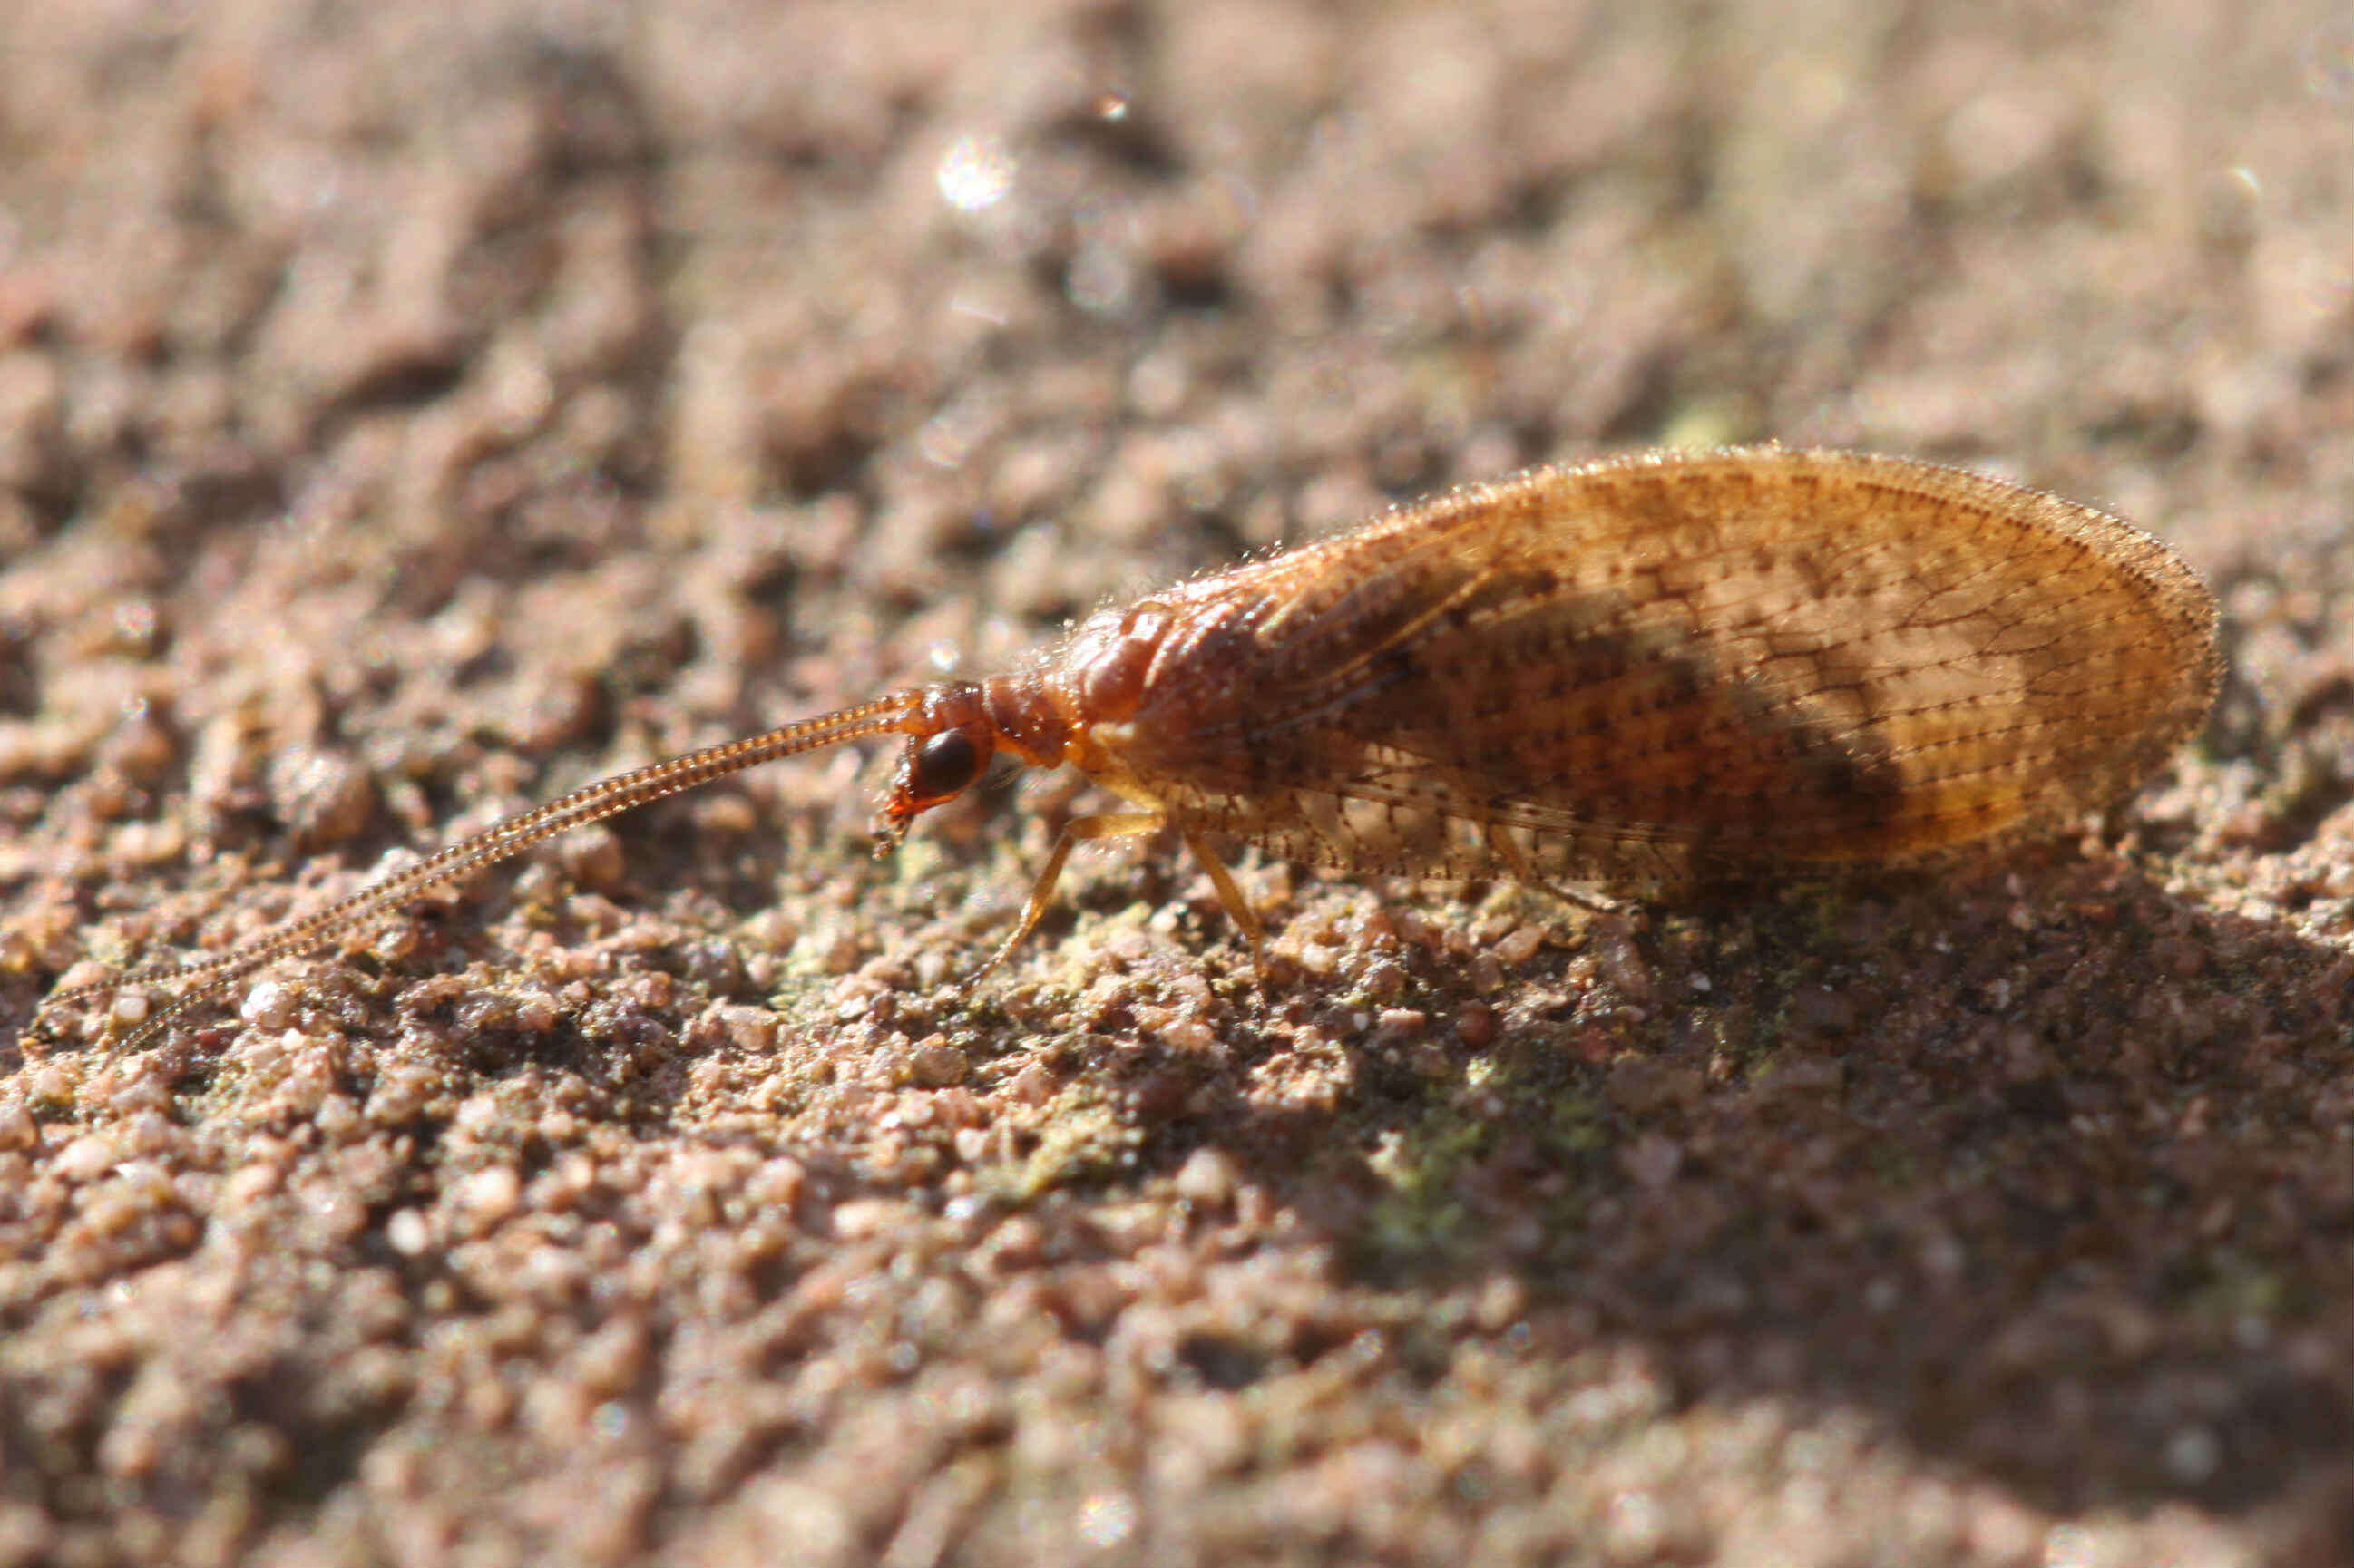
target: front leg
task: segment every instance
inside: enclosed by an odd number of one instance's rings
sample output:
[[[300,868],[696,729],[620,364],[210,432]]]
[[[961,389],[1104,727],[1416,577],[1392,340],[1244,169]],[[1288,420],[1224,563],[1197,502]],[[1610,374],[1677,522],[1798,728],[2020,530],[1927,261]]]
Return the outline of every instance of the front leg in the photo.
[[[996,969],[1040,922],[1071,853],[1077,843],[1152,832],[1165,823],[1162,812],[1138,810],[1075,819],[1062,830],[1038,875],[1016,927],[971,978],[976,980]]]

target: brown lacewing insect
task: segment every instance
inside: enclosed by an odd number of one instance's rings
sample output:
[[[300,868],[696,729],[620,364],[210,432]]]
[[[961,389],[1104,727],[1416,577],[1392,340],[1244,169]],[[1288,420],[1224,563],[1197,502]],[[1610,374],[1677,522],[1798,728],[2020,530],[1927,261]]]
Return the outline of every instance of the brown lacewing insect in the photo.
[[[2192,569],[2153,536],[2101,512],[1972,473],[1889,457],[1763,448],[1543,469],[1394,511],[1355,530],[1097,612],[1015,673],[902,693],[613,777],[506,821],[346,898],[213,958],[58,993],[50,1008],[136,983],[178,981],[182,996],[132,1037],[149,1038],[191,1001],[556,834],[772,759],[885,734],[909,737],[875,825],[880,848],[897,844],[916,818],[970,789],[999,752],[1030,767],[1075,766],[1129,807],[1073,821],[1059,835],[992,967],[1037,926],[1076,844],[1172,827],[1207,871],[1225,908],[1257,948],[1261,924],[1207,839],[1218,834],[1345,872],[1580,885],[1643,897],[1918,863],[2059,827],[2129,792],[2201,722],[2218,681],[2214,602]]]

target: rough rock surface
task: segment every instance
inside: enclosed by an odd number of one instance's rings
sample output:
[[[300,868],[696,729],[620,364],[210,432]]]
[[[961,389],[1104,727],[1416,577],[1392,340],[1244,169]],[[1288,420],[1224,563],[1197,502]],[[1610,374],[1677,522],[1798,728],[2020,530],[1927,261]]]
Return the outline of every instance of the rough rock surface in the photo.
[[[2067,5],[1003,4],[63,5],[0,1],[0,1563],[635,1561],[2305,1563],[2354,1559],[2354,27],[2336,0]],[[976,792],[884,863],[864,855],[873,752],[790,763],[613,823],[222,999],[152,1052],[113,1049],[141,999],[20,1043],[37,999],[100,965],[216,948],[492,818],[608,771],[1020,651],[1096,603],[1461,480],[1627,446],[1769,437],[1948,458],[2111,504],[2175,541],[2217,587],[2232,672],[2208,734],[2129,809],[2075,840],[1934,882],[1598,923],[1514,889],[1360,884],[1243,861],[1275,936],[1265,992],[1204,877],[1163,844],[1083,858],[1046,928],[998,976],[966,983],[1083,790],[1065,779]]]

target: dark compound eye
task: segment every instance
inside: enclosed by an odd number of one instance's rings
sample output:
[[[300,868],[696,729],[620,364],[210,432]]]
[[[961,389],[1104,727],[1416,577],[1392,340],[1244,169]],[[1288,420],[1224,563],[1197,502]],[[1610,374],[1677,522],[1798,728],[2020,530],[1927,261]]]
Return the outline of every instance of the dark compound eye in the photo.
[[[908,782],[910,791],[919,801],[941,800],[956,795],[970,785],[981,771],[984,759],[982,752],[970,736],[962,730],[949,730],[929,737],[921,744],[915,756]]]

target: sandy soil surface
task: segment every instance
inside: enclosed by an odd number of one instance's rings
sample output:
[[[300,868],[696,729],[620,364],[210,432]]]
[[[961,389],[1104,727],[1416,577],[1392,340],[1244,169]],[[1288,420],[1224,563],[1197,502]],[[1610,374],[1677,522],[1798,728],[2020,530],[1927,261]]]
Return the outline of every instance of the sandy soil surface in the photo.
[[[2338,0],[2042,6],[1119,4],[87,4],[4,0],[0,80],[0,1563],[627,1561],[2303,1563],[2354,1560],[2354,26]],[[1019,652],[1096,603],[1471,477],[1628,446],[1770,437],[1967,461],[2116,508],[2174,541],[2217,586],[2232,671],[2210,729],[2127,812],[2070,841],[1930,883],[1599,924],[1512,888],[1357,883],[1242,860],[1274,936],[1266,991],[1204,875],[1169,843],[1083,857],[1045,927],[999,975],[970,982],[1084,782],[992,788],[928,820],[894,861],[865,854],[880,747],[809,758],[590,832],[205,1007],[154,1050],[119,1049],[126,1009],[76,1012],[55,1046],[19,1037],[43,995],[119,963],[214,949],[469,829],[606,772]]]

